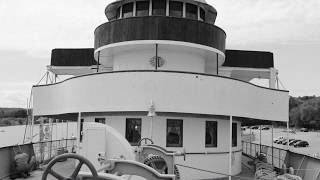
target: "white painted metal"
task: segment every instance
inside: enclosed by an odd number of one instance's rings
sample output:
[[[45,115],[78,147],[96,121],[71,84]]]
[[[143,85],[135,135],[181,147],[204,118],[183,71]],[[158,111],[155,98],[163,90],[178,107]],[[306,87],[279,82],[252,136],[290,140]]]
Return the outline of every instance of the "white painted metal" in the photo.
[[[74,112],[134,111],[146,111],[151,98],[156,103],[158,112],[175,112],[201,114],[228,115],[232,114],[236,116],[278,121],[288,121],[288,92],[272,90],[255,86],[251,84],[231,79],[213,76],[208,76],[193,74],[178,73],[158,72],[124,72],[122,73],[117,73],[97,74],[70,79],[54,85],[33,87],[34,97],[33,101],[34,115],[50,115]]]
[[[230,116],[229,123],[229,166],[228,170],[230,171],[228,171],[229,177],[228,175],[229,180],[231,180],[232,168],[232,116]]]
[[[80,130],[81,120],[81,112],[78,112],[77,127],[77,136],[76,134],[77,140],[77,152],[80,152],[81,151],[80,142],[80,136],[81,130],[80,132],[81,128]]]
[[[186,117],[154,116],[154,127],[158,127],[153,129],[153,141],[158,145],[173,151],[183,151],[184,148],[187,154],[185,161],[183,157],[177,157],[176,163],[207,170],[228,174],[229,162],[229,143],[225,143],[229,141],[229,121],[215,118],[200,118]],[[142,120],[141,137],[148,137],[150,134],[150,119],[147,115],[143,116],[133,116],[127,115],[115,116],[111,116],[99,114],[97,117],[105,117],[108,121],[108,125],[117,131],[118,131],[121,136],[125,137],[125,128],[126,118],[141,118]],[[183,147],[166,147],[166,119],[183,119]],[[241,148],[240,123],[235,121],[232,123],[237,123],[238,141],[237,147],[232,147],[232,175],[235,175],[241,172]],[[217,147],[205,147],[205,127],[206,121],[217,121],[218,127]],[[223,177],[224,176],[192,170],[187,168],[178,167],[181,175],[182,175],[181,179],[206,179]],[[84,129],[88,129],[88,124],[97,124],[97,126],[102,126],[97,123],[93,123],[95,116],[89,115],[83,115],[84,121],[85,119]],[[193,153],[200,153],[198,154],[191,154]]]

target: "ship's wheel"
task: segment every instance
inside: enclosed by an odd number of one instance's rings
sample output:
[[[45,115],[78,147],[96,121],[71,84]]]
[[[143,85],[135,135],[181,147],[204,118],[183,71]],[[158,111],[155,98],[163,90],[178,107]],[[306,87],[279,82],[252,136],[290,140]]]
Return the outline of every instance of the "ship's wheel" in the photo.
[[[142,144],[143,141],[145,145],[149,144],[147,143],[149,140],[150,144],[154,144],[153,140],[149,138],[143,138],[141,139],[140,139],[137,145],[138,145],[139,148]]]
[[[93,180],[98,178],[98,176],[97,172],[93,164],[87,159],[81,156],[76,154],[69,153],[67,154],[59,155],[49,162],[49,163],[44,172],[42,176],[42,180],[47,180],[47,178],[49,174],[59,180],[76,180],[77,177],[80,171],[82,166],[85,165],[88,167],[92,175]],[[53,167],[57,162],[63,161],[66,159],[75,159],[79,161],[79,162],[75,169],[69,177],[66,177],[57,172],[52,169]]]
[[[151,167],[157,171],[162,174],[168,174],[168,169],[167,165],[165,161],[161,156],[155,155],[151,155],[145,159],[143,163]],[[180,180],[180,174],[178,169],[176,165],[174,165],[174,173],[176,177],[176,180]]]

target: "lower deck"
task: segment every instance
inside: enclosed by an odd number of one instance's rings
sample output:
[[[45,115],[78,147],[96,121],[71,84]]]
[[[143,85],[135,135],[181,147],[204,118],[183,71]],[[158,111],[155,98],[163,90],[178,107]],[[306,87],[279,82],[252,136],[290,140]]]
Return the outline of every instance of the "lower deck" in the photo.
[[[242,158],[242,172],[239,174],[232,177],[232,180],[252,179],[254,179],[254,167],[247,162],[252,161],[252,159],[247,156],[243,155]],[[66,176],[70,175],[73,171],[75,166],[74,165],[75,162],[72,160],[68,160],[64,162],[60,162],[56,167],[55,165],[53,169],[57,172],[58,172],[62,175],[66,175]],[[41,179],[42,175],[44,171],[44,168],[42,168],[31,172],[30,176],[26,178],[18,178],[15,180],[37,180]],[[51,176],[49,177],[48,175],[48,180],[55,180],[55,178]],[[226,180],[229,178],[227,177],[223,178],[219,178],[216,180]]]

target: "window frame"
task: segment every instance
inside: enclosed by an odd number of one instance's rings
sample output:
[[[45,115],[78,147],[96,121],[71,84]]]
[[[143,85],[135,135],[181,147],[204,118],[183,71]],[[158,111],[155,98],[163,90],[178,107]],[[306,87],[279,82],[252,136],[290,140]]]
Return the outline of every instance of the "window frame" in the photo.
[[[186,3],[186,7],[185,10],[186,12],[185,13],[186,17],[185,18],[189,19],[198,20],[198,6],[194,4],[188,3]],[[191,7],[195,8],[195,13],[188,13],[188,8]],[[194,15],[192,16],[188,15],[190,14]]]
[[[125,137],[128,142],[133,146],[137,146],[139,141],[140,141],[141,137],[142,127],[142,119],[140,118],[126,118],[125,131]],[[136,141],[128,139],[130,138],[128,132],[129,134],[128,127],[129,129],[128,124],[129,126],[128,122],[133,120],[136,121],[140,122],[137,124],[141,127],[138,127],[138,130],[135,131],[138,131],[140,137],[137,139],[136,140]],[[134,138],[134,135],[131,136],[133,136],[132,139]]]
[[[179,17],[180,18],[181,17],[182,19],[183,15],[183,2],[179,1],[172,1],[170,0],[169,3],[169,16],[172,17]],[[176,11],[178,10],[173,11],[170,9],[174,9],[170,6],[172,5],[173,7],[172,3],[173,5],[174,3],[182,5],[181,6],[181,11]],[[181,15],[178,16],[173,14],[176,14],[177,12],[181,12]]]
[[[167,2],[168,1],[162,0],[152,0],[152,15],[155,16],[166,16]],[[157,1],[162,3],[163,1],[164,3],[164,9],[159,8],[157,9],[154,8],[156,3],[155,2]],[[158,13],[156,14],[155,12],[162,10],[160,11],[164,10],[163,13]]]
[[[166,124],[167,122],[166,127],[166,147],[183,147],[183,119],[173,119],[169,118],[168,120],[167,118]],[[173,121],[178,122],[179,126],[179,132],[180,130],[179,135],[180,133],[179,139],[179,143],[177,144],[169,143],[168,140],[169,140],[168,135],[170,133],[169,130],[169,126],[167,125],[171,124],[168,122],[172,121],[171,122]]]
[[[146,1],[136,1],[136,16],[140,17],[143,16],[149,16],[150,6],[150,1],[144,0]],[[144,9],[138,10],[139,3],[146,3],[147,5],[147,9]],[[139,10],[141,14],[142,12],[146,11],[148,12],[144,15],[139,15]]]
[[[135,16],[134,15],[134,3],[132,2],[128,3],[127,3],[123,5],[122,6],[122,18],[127,18]],[[132,6],[131,12],[129,7],[127,13],[125,7],[127,6]],[[131,13],[131,15],[127,15],[130,13]]]
[[[216,121],[204,121],[206,122],[205,127],[206,128],[205,133],[205,147],[208,148],[217,148],[218,142],[218,122]],[[215,130],[214,134],[212,138],[214,138],[214,137],[216,138],[212,141],[211,142],[213,143],[207,144],[207,131],[209,127],[209,124],[213,124],[214,126],[213,130],[214,129]]]

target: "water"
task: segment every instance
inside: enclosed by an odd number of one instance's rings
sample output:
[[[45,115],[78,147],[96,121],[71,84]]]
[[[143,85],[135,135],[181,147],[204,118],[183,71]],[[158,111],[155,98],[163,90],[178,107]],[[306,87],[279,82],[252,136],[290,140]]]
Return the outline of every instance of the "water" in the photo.
[[[294,133],[289,133],[289,139],[297,139],[304,140],[309,142],[309,147],[302,147],[296,148],[292,146],[288,146],[290,151],[302,154],[313,156],[316,154],[320,154],[320,132],[304,132],[296,131],[295,135]],[[271,129],[269,130],[262,130],[261,133],[261,144],[271,146],[272,144],[272,140]],[[287,132],[286,134],[285,129],[274,128],[273,136],[276,138],[280,136],[287,137]],[[254,143],[255,143],[259,144],[260,140],[260,137],[259,130],[252,130],[251,132],[255,134],[255,139]],[[273,146],[279,148],[283,149],[287,149],[288,147],[287,145],[275,144],[274,142]],[[250,130],[248,129],[243,133],[249,134]]]
[[[19,144],[23,144],[23,140],[25,131],[25,125],[20,125],[16,126],[12,126],[0,127],[0,147],[10,146]],[[69,123],[54,123],[51,127],[47,124],[44,125],[44,127],[48,126],[47,127],[52,130],[52,140],[58,140],[64,138],[71,138],[76,136],[77,128],[77,123],[75,122],[71,122]],[[33,131],[34,133],[33,142],[38,142],[39,140],[39,125],[35,125]],[[29,132],[29,128],[31,127],[28,127],[26,137],[30,137]],[[47,135],[51,134],[49,130],[47,134]],[[29,141],[26,142],[30,142],[30,139]],[[68,131],[67,129],[68,126]]]

